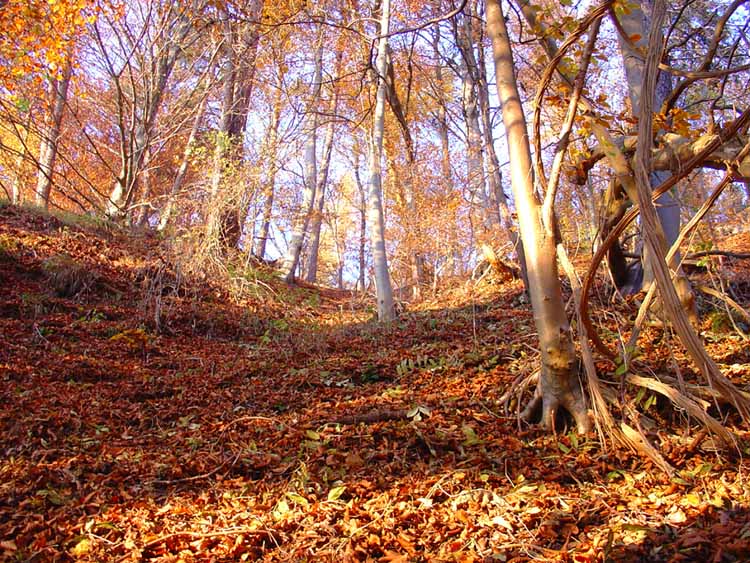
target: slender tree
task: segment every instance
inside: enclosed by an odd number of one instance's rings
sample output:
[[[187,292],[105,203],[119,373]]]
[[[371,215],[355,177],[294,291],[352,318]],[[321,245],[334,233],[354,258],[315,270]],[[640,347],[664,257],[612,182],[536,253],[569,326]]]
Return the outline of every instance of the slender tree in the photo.
[[[72,55],[68,52],[61,77],[50,76],[48,80],[49,85],[48,94],[50,111],[46,117],[41,132],[37,180],[35,193],[37,205],[47,208],[49,204],[50,190],[53,183],[53,178],[65,105],[67,101],[68,91],[72,73]]]
[[[486,0],[487,35],[491,38],[498,95],[501,104],[509,154],[511,185],[518,215],[522,241],[524,245],[531,301],[541,354],[541,371],[536,396],[527,409],[528,414],[540,407],[542,426],[552,429],[558,409],[563,408],[573,416],[580,432],[586,432],[590,426],[590,421],[575,367],[576,361],[571,332],[562,295],[556,260],[556,238],[553,218],[543,216],[541,203],[538,199],[534,187],[534,177],[526,121],[517,84],[512,48],[499,0]]]
[[[318,185],[317,146],[318,124],[318,108],[322,87],[323,55],[323,41],[324,35],[321,28],[318,37],[315,56],[310,98],[307,109],[305,131],[306,138],[304,156],[304,166],[302,200],[299,210],[294,220],[291,238],[284,261],[283,270],[285,274],[285,279],[289,282],[294,280],[307,230],[315,202]]]
[[[224,184],[230,172],[238,168],[244,158],[243,145],[253,89],[260,33],[258,23],[263,6],[263,0],[252,0],[246,7],[246,17],[239,22],[227,17],[223,31],[224,49],[222,105],[221,114],[214,152],[210,182],[210,207],[207,219],[207,241],[211,244],[219,243],[220,251],[236,247],[242,235],[244,205],[240,204],[245,191],[238,185],[231,190]]]
[[[376,104],[374,109],[368,160],[369,177],[368,188],[368,209],[371,243],[377,295],[377,311],[379,321],[390,322],[395,314],[393,296],[386,250],[385,224],[382,197],[382,175],[381,164],[383,145],[386,95],[386,84],[388,40],[390,17],[390,0],[382,0],[381,6],[380,31],[375,69],[377,74]]]

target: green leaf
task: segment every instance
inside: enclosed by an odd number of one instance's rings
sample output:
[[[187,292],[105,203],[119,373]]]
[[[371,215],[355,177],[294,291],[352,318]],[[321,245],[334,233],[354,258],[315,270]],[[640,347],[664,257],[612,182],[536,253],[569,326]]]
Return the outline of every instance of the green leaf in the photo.
[[[465,437],[463,444],[465,446],[470,446],[475,445],[481,443],[481,441],[478,437],[474,429],[470,425],[464,424],[462,427],[462,431]]]
[[[321,437],[320,438],[320,434],[312,430],[307,429],[305,433],[307,437],[311,439],[312,440],[319,441]]]
[[[569,438],[571,442],[573,449],[577,450],[579,446],[578,437],[577,433],[576,432],[572,432],[569,434]]]
[[[287,492],[286,497],[293,502],[306,508],[309,507],[309,503],[307,499],[301,495],[297,493],[293,492]]]
[[[647,399],[643,406],[644,410],[647,411],[656,401],[656,396],[654,395],[650,395]]]
[[[615,375],[619,376],[623,376],[628,370],[627,364],[623,363],[617,367],[615,371]]]
[[[566,454],[570,453],[571,449],[569,447],[562,443],[558,443],[558,448],[565,454]]]
[[[713,464],[709,463],[702,463],[695,471],[695,475],[699,476],[708,474],[709,473],[713,470]]]
[[[346,490],[346,486],[337,486],[330,489],[327,498],[330,501],[334,501],[339,499],[343,494]]]

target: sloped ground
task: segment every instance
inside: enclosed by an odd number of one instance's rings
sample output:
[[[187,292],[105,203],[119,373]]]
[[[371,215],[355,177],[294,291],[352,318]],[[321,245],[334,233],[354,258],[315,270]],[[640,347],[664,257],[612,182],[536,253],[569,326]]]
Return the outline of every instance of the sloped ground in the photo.
[[[104,225],[67,225],[54,218],[3,207],[0,218],[0,559],[11,561],[691,561],[742,561],[750,558],[750,503],[743,459],[748,444],[739,442],[739,452],[718,455],[679,412],[625,388],[655,423],[648,434],[680,473],[672,480],[632,453],[602,449],[594,437],[544,433],[503,413],[500,397],[533,368],[536,354],[531,315],[517,283],[458,290],[403,316],[389,329],[372,324],[367,304],[345,293],[285,287],[269,276],[246,276],[250,290],[238,301],[207,278],[200,283],[179,278],[156,239],[128,236]],[[748,346],[715,316],[705,321],[713,354],[737,383],[748,383]],[[692,374],[684,358],[660,345],[644,352],[655,369],[679,369],[687,380]],[[649,328],[648,342],[666,342],[665,335]],[[614,380],[613,368],[602,364],[600,376]]]

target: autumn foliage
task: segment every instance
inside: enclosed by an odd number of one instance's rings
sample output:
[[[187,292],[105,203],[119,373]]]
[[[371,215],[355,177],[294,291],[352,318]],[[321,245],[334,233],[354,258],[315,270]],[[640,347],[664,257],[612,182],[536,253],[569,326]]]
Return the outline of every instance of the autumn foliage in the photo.
[[[749,453],[750,154],[747,91],[750,55],[744,2],[574,1],[240,0],[0,0],[0,560],[19,561],[740,561],[750,559],[750,511],[741,460]]]

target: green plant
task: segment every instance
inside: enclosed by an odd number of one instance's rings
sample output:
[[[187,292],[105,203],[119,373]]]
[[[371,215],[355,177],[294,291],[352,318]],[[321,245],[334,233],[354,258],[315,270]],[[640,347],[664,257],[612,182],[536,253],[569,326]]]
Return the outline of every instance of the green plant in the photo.
[[[396,374],[400,377],[419,369],[425,369],[431,372],[436,372],[445,369],[449,363],[443,357],[435,358],[431,358],[427,356],[419,355],[416,359],[408,358],[403,359],[396,367]]]

